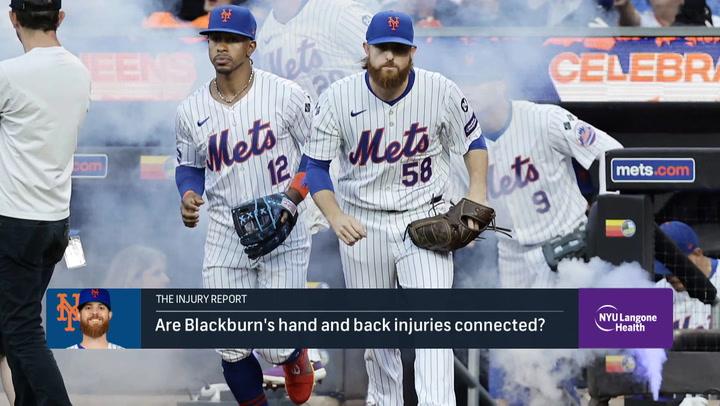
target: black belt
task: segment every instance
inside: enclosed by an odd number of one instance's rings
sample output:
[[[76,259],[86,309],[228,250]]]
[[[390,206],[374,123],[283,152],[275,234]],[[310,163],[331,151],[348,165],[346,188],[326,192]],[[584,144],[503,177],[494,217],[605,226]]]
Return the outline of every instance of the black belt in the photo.
[[[0,221],[5,223],[18,225],[33,226],[38,226],[56,224],[64,222],[67,222],[69,218],[61,219],[63,220],[52,221],[40,220],[24,219],[4,216],[0,215]]]
[[[438,195],[440,196],[434,196],[427,204],[434,205],[442,201],[443,197],[443,195]],[[388,210],[385,212],[392,213],[403,213],[409,211],[408,209],[404,210]]]

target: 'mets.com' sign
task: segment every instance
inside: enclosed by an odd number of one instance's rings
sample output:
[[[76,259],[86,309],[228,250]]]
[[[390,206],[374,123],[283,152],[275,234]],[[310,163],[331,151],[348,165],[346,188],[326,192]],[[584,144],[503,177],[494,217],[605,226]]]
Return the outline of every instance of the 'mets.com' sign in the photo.
[[[558,48],[558,52],[549,61],[549,75],[561,101],[720,101],[720,71],[718,61],[720,54],[720,37],[702,38],[658,37],[654,38],[620,38],[548,39],[544,45],[552,49]]]

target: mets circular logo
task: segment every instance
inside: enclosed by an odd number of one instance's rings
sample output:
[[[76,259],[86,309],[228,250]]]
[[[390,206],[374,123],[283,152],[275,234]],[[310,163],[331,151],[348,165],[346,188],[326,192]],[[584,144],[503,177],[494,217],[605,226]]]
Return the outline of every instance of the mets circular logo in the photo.
[[[621,364],[623,371],[628,372],[633,372],[636,368],[636,363],[634,357],[630,356],[624,356],[622,361]]]
[[[399,17],[388,17],[388,25],[391,29],[392,31],[396,31],[398,28],[400,24],[400,22]]]
[[[469,107],[466,98],[463,98],[461,101],[461,107],[463,111],[464,112],[468,112]]]
[[[585,123],[581,123],[576,127],[577,137],[578,135],[578,140],[581,146],[588,146],[592,145],[595,141],[597,137],[595,131],[593,127]]]
[[[232,14],[232,10],[228,9],[224,9],[221,13],[221,18],[223,23],[226,23],[230,21]]]
[[[633,220],[627,219],[628,220],[624,220],[621,226],[621,231],[623,235],[624,236],[629,238],[630,237],[634,236],[636,232],[636,225]]]

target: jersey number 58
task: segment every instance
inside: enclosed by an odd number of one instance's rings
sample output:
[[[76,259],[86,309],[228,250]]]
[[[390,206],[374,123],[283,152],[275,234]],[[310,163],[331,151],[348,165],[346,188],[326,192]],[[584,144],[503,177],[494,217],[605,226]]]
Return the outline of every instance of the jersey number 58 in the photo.
[[[427,182],[432,178],[432,164],[431,157],[427,157],[421,163],[413,162],[405,163],[402,167],[402,172],[403,176],[402,183],[407,187],[413,187],[418,181]]]

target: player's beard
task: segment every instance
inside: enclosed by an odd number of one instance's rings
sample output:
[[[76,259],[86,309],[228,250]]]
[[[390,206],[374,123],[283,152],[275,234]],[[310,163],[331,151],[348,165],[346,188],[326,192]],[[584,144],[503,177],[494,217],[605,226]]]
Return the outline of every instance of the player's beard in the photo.
[[[92,320],[96,318],[91,318],[86,320],[81,320],[81,330],[83,334],[89,337],[93,338],[97,338],[102,336],[108,332],[109,328],[109,319],[103,320],[101,324],[90,324],[91,319]]]
[[[373,81],[385,89],[393,89],[399,87],[406,81],[413,66],[413,62],[410,58],[409,64],[403,69],[395,70],[391,72],[384,72],[382,68],[387,66],[396,67],[394,64],[387,64],[377,68],[369,64],[367,65],[368,72]]]

